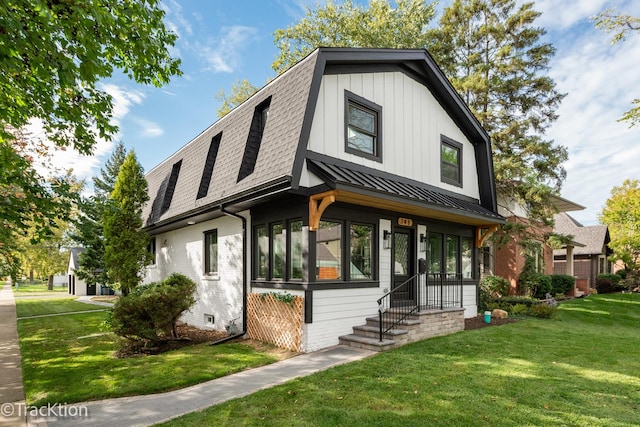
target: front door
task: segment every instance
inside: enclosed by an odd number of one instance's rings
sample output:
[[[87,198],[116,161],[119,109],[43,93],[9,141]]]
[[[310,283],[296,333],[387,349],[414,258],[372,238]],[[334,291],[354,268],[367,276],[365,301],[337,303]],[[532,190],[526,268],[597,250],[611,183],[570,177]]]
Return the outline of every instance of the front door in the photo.
[[[415,303],[415,298],[414,283],[408,282],[415,274],[415,234],[413,229],[395,229],[393,235],[393,258],[394,262],[393,269],[393,285],[394,289],[398,289],[393,295],[392,304],[396,306],[401,305],[409,305]]]

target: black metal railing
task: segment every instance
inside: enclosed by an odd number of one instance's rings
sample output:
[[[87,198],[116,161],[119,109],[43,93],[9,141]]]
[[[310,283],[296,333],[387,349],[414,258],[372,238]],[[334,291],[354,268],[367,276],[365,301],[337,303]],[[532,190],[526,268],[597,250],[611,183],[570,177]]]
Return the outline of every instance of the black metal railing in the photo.
[[[463,307],[463,283],[461,274],[454,274],[436,273],[434,274],[422,274],[416,275],[397,286],[377,300],[379,319],[379,340],[383,341],[383,335],[401,323],[410,315],[421,310],[427,310]]]

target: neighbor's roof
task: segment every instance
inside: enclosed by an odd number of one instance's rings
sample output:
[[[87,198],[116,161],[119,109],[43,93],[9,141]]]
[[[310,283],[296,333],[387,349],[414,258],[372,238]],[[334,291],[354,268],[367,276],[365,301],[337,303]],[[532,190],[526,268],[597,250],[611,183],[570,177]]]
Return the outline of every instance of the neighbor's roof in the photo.
[[[565,213],[559,213],[554,216],[555,223],[553,231],[558,234],[569,235],[574,236],[573,240],[584,245],[583,247],[575,247],[573,251],[574,255],[587,255],[606,254],[606,246],[610,240],[608,229],[607,225],[584,226],[569,215]],[[554,255],[566,255],[566,249],[554,250]]]
[[[224,117],[216,122],[147,174],[148,190],[151,199],[143,211],[143,218],[148,229],[186,225],[189,219],[220,208],[222,204],[228,205],[260,196],[297,189],[306,157],[307,144],[322,76],[327,73],[369,72],[383,70],[393,70],[406,73],[426,86],[474,146],[477,163],[484,166],[478,169],[480,200],[475,202],[490,212],[496,210],[496,202],[489,137],[426,50],[361,49],[353,48],[319,48],[287,71],[276,78]],[[253,172],[243,179],[238,178],[254,112],[265,102],[270,102],[268,115]],[[203,180],[205,165],[215,137],[221,136],[206,196],[197,197]]]

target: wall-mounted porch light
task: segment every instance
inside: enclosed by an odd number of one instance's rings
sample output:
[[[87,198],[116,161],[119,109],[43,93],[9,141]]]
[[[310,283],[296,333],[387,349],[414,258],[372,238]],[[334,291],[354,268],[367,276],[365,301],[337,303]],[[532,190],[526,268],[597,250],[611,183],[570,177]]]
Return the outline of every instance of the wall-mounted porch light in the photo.
[[[383,248],[386,249],[390,249],[391,247],[391,232],[387,230],[384,230],[383,233]]]
[[[422,252],[426,252],[427,250],[427,239],[425,235],[426,234],[420,234],[419,247],[419,251]]]

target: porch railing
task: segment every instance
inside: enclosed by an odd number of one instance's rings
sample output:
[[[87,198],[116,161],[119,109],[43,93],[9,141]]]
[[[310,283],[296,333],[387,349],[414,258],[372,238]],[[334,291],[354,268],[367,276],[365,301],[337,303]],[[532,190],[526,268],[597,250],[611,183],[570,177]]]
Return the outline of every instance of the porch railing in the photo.
[[[454,274],[436,273],[434,274],[418,274],[397,286],[377,300],[379,317],[379,340],[383,341],[383,335],[397,326],[412,314],[422,310],[428,310],[463,307],[463,283],[461,274]]]

